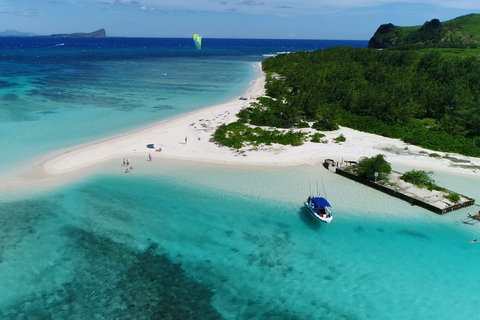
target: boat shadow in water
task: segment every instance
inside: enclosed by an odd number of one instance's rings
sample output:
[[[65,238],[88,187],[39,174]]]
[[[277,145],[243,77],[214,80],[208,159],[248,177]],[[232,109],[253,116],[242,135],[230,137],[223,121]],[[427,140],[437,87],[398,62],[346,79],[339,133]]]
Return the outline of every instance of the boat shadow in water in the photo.
[[[312,230],[316,231],[320,230],[322,223],[314,218],[312,216],[305,207],[303,207],[299,209],[299,215],[301,220],[306,226]]]

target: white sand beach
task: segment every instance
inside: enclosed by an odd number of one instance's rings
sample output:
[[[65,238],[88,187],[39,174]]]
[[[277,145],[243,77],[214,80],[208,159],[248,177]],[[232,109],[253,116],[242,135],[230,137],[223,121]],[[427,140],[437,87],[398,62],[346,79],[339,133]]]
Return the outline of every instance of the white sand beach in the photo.
[[[65,179],[86,175],[101,166],[111,163],[119,164],[127,158],[135,161],[135,166],[141,165],[137,159],[146,160],[151,154],[152,162],[158,162],[164,159],[180,160],[239,166],[290,166],[303,164],[320,165],[326,157],[340,163],[344,161],[356,161],[365,156],[373,156],[380,153],[385,155],[387,160],[393,165],[398,164],[425,170],[445,170],[456,173],[474,175],[480,177],[480,159],[453,154],[438,153],[441,157],[431,157],[432,151],[409,145],[399,140],[366,133],[344,127],[332,132],[324,132],[326,143],[307,142],[297,147],[277,145],[254,147],[245,147],[239,151],[212,142],[212,136],[219,125],[236,121],[238,111],[248,106],[264,93],[265,76],[263,74],[253,81],[245,94],[246,100],[237,98],[231,101],[189,113],[134,131],[82,145],[61,150],[37,160],[29,167],[5,179],[4,190],[21,188],[33,183],[61,182]],[[333,139],[341,135],[346,138],[346,142],[336,143]],[[254,67],[260,72],[261,64],[257,62]],[[310,129],[300,129],[312,133],[317,131]],[[120,167],[119,174],[123,174],[125,167]],[[155,151],[161,148],[161,152]]]

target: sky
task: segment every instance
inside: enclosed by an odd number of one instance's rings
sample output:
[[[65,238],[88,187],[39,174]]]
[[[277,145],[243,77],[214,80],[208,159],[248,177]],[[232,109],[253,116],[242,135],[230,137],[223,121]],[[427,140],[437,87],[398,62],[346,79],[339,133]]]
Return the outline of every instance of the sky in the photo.
[[[381,24],[392,23],[398,26],[416,26],[435,18],[444,21],[470,13],[480,13],[480,0],[474,0],[271,0],[0,0],[0,31],[9,30],[45,35],[57,33],[91,32],[102,28],[106,30],[107,36],[116,37],[191,37],[193,33],[202,34],[204,38],[255,38],[369,40]]]

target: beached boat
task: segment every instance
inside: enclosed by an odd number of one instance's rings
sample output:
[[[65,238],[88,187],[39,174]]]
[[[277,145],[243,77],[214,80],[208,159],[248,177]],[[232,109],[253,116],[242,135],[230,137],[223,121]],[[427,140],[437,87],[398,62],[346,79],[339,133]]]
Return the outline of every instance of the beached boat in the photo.
[[[308,198],[304,205],[311,215],[316,219],[322,222],[330,223],[333,218],[332,214],[329,208],[332,206],[329,203],[325,198],[321,197],[308,197]]]

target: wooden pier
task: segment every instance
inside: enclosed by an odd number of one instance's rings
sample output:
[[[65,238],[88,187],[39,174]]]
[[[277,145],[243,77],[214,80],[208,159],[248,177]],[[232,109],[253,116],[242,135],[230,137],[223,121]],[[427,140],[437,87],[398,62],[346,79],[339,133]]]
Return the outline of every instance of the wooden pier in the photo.
[[[334,167],[336,173],[342,176],[358,182],[390,195],[399,198],[408,202],[439,214],[442,214],[465,207],[473,205],[476,200],[457,193],[460,197],[460,201],[457,203],[453,203],[444,197],[447,193],[456,193],[450,190],[442,191],[431,191],[414,186],[410,184],[406,187],[407,184],[402,180],[402,185],[391,185],[387,184],[383,185],[360,177],[345,170],[345,168],[339,168],[337,164],[337,167]],[[402,173],[393,170],[389,177],[399,181]]]

